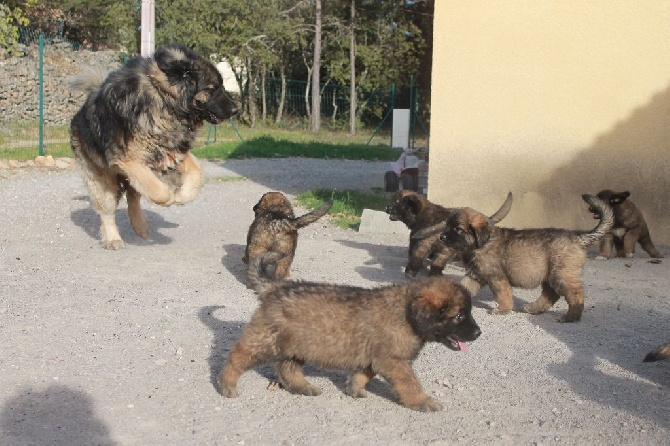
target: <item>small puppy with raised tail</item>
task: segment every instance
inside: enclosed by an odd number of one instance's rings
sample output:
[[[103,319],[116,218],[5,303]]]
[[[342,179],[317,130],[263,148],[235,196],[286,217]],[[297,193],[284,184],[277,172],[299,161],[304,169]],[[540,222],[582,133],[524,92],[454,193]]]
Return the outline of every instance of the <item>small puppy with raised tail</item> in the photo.
[[[541,286],[542,292],[537,300],[524,306],[525,311],[532,314],[543,313],[552,307],[563,295],[569,305],[567,313],[561,320],[565,322],[575,322],[581,319],[584,306],[584,295],[581,277],[586,258],[586,246],[604,237],[611,229],[614,223],[614,217],[611,207],[599,198],[586,194],[582,197],[591,207],[598,210],[601,222],[589,232],[555,228],[527,229],[514,229],[495,226],[488,217],[470,208],[456,209],[448,218],[441,239],[444,244],[460,253],[466,268],[466,275],[461,282],[473,297],[484,286],[490,286],[498,305],[493,314],[506,314],[513,310],[512,287],[530,289]]]

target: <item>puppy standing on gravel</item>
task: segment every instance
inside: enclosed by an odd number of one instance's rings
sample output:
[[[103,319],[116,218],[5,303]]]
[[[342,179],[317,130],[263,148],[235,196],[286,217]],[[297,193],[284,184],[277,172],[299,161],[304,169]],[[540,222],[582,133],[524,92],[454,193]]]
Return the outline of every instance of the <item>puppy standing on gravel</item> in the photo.
[[[627,198],[631,195],[629,191],[618,192],[606,189],[597,193],[598,198],[608,203],[613,208],[615,221],[612,231],[601,240],[597,260],[608,260],[612,254],[612,244],[616,251],[616,257],[634,257],[635,245],[639,242],[642,248],[653,258],[660,258],[664,257],[655,247],[650,237],[648,228],[642,213],[632,201]],[[588,209],[594,214],[594,218],[600,218],[597,209]]]
[[[405,271],[406,277],[414,277],[423,268],[423,264],[426,259],[430,259],[429,276],[441,275],[447,263],[456,254],[453,250],[445,247],[438,237],[442,227],[435,226],[445,221],[453,210],[430,202],[424,195],[409,190],[402,190],[395,193],[386,209],[390,221],[401,221],[410,229],[409,258]],[[512,204],[512,196],[511,191],[500,209],[490,217],[493,222],[499,222],[508,214]],[[422,238],[414,238],[415,234],[423,229],[433,227],[438,228]]]
[[[319,395],[321,391],[306,380],[302,372],[303,363],[309,362],[324,367],[354,371],[347,382],[346,393],[353,397],[366,397],[365,385],[378,373],[392,385],[403,406],[420,411],[438,411],[443,406],[426,394],[412,368],[412,363],[426,342],[439,342],[454,350],[467,350],[466,341],[474,341],[482,333],[471,315],[471,300],[465,289],[445,277],[426,278],[406,283],[373,289],[295,281],[271,281],[273,265],[281,254],[266,253],[251,260],[250,284],[259,294],[260,304],[232,351],[219,376],[220,390],[225,397],[238,397],[237,382],[246,370],[268,362],[273,362],[281,384],[290,392],[310,396]]]
[[[326,214],[332,205],[332,201],[300,217],[296,218],[290,201],[280,192],[268,192],[263,195],[257,204],[253,207],[255,218],[248,231],[246,251],[243,261],[249,265],[247,275],[253,272],[252,261],[264,253],[270,251],[276,251],[285,255],[277,262],[275,275],[279,279],[283,279],[289,276],[292,262],[296,251],[298,236],[298,230],[314,222]]]
[[[569,306],[567,314],[563,318],[564,323],[580,321],[584,305],[584,296],[581,278],[583,267],[586,261],[586,246],[600,239],[611,230],[614,223],[613,211],[608,204],[596,197],[584,194],[583,198],[590,206],[598,211],[601,219],[598,225],[589,232],[552,228],[518,230],[514,229],[497,227],[484,215],[470,208],[459,209],[449,217],[441,239],[445,245],[454,249],[462,255],[466,268],[466,277],[461,282],[473,296],[484,286],[490,286],[498,305],[495,314],[506,314],[513,310],[512,287],[529,289],[542,286],[541,296],[534,302],[524,306],[525,311],[532,314],[540,314],[551,308],[561,296],[565,296]]]

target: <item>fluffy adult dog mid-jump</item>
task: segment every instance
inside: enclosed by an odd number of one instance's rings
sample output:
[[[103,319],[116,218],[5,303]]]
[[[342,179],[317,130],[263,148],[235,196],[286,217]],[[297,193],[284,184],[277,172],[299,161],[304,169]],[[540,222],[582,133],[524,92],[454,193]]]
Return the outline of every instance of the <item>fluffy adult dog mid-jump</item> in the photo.
[[[201,187],[203,174],[195,157],[190,153],[197,131],[205,121],[215,125],[237,113],[236,103],[225,92],[221,75],[211,62],[181,44],[171,44],[157,49],[152,57],[133,57],[122,67],[110,73],[106,78],[91,71],[78,76],[71,81],[73,89],[88,92],[86,101],[71,121],[70,133],[72,150],[83,171],[90,192],[91,204],[101,217],[101,237],[104,248],[115,250],[125,247],[115,222],[115,210],[124,192],[128,203],[128,214],[132,228],[141,238],[148,238],[147,222],[140,208],[140,196],[160,205],[184,204],[193,200]]]

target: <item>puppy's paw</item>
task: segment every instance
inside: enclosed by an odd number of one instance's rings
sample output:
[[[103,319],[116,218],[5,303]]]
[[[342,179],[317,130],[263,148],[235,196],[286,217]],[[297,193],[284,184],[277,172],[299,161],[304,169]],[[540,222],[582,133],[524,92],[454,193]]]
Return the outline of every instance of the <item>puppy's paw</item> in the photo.
[[[424,401],[414,404],[408,404],[406,407],[413,410],[424,412],[435,412],[443,410],[443,405],[435,399],[428,397]]]
[[[236,388],[237,387],[233,387],[223,386],[221,390],[221,392],[224,397],[231,398],[235,398],[239,396],[239,394]]]
[[[415,277],[417,275],[417,271],[414,271],[406,269],[405,272],[405,277],[410,279]]]
[[[625,257],[628,258],[634,258],[634,253],[629,253],[625,254]]]
[[[323,392],[318,387],[311,385],[310,385],[296,389],[293,393],[299,393],[306,396],[317,396],[321,394]]]
[[[544,313],[548,309],[541,305],[536,302],[524,304],[523,309],[526,313],[533,314],[535,315]]]
[[[496,315],[505,315],[509,314],[514,310],[511,308],[495,308],[491,310],[491,314]]]
[[[355,398],[366,398],[367,396],[367,391],[363,388],[354,388],[352,385],[348,384],[344,391],[347,395],[352,397]]]
[[[595,257],[596,260],[603,261],[607,261],[608,259],[608,257],[600,255],[599,255]]]

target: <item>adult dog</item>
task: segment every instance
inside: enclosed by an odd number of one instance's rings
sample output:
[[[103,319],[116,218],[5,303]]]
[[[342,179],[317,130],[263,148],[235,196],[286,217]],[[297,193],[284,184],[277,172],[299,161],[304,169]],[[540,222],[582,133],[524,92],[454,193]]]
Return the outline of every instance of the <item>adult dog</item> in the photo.
[[[614,223],[613,211],[607,203],[594,196],[584,194],[583,199],[601,215],[600,223],[592,230],[588,232],[554,228],[530,229],[516,229],[497,227],[484,215],[470,208],[458,209],[447,219],[445,231],[440,236],[444,244],[460,253],[466,266],[466,275],[461,283],[474,296],[484,286],[489,285],[494,295],[498,305],[493,314],[505,314],[513,310],[512,287],[529,289],[542,286],[541,296],[534,302],[524,306],[525,311],[532,314],[543,313],[553,306],[560,296],[565,296],[569,307],[566,315],[561,319],[565,322],[580,321],[584,305],[584,295],[581,277],[586,258],[586,246],[600,239],[611,230]]]
[[[455,252],[447,247],[440,241],[439,236],[444,227],[444,223],[453,209],[434,204],[423,195],[412,191],[404,190],[395,193],[386,209],[390,221],[402,221],[410,230],[408,261],[405,271],[406,277],[414,277],[421,270],[426,259],[430,259],[429,276],[441,275],[448,261],[454,257]],[[490,217],[493,222],[499,222],[508,214],[512,204],[512,196],[511,191],[500,209]],[[422,230],[424,235],[416,236]]]
[[[347,383],[346,394],[358,398],[366,396],[365,386],[378,373],[390,383],[404,406],[417,411],[439,411],[443,406],[425,393],[419,380],[412,369],[412,364],[426,342],[439,342],[454,350],[466,350],[468,341],[474,341],[482,333],[471,315],[471,299],[463,287],[445,277],[422,278],[411,282],[373,289],[295,281],[272,281],[274,264],[281,254],[270,252],[254,259],[250,283],[259,293],[260,304],[232,350],[219,376],[220,390],[225,397],[238,397],[237,383],[242,374],[249,369],[267,362],[273,362],[281,384],[288,392],[311,396],[319,395],[321,391],[306,380],[302,372],[303,363],[309,362],[324,367],[353,371]]]
[[[298,230],[314,222],[326,214],[333,204],[331,201],[308,213],[296,218],[290,201],[281,192],[266,192],[253,208],[256,217],[248,229],[246,250],[243,261],[248,264],[248,275],[254,271],[253,260],[262,254],[271,251],[281,252],[284,256],[277,261],[275,274],[277,279],[286,279],[290,273],[290,268],[296,252],[298,237]]]
[[[609,189],[598,191],[597,197],[610,204],[614,212],[615,223],[610,233],[605,236],[600,242],[598,260],[608,260],[612,255],[612,245],[616,252],[616,257],[625,257],[630,258],[634,257],[636,243],[640,243],[641,247],[653,258],[660,258],[664,257],[656,248],[652,242],[648,228],[642,213],[630,199],[630,191],[616,192]],[[594,214],[594,218],[600,218],[597,209],[588,209]]]
[[[216,125],[235,114],[237,110],[234,103],[224,90],[221,75],[212,63],[182,45],[172,44],[157,49],[153,57],[134,57],[122,67],[110,73],[104,80],[94,73],[84,73],[73,80],[73,88],[88,92],[86,101],[71,121],[70,133],[72,150],[82,169],[89,189],[92,205],[101,218],[101,237],[104,248],[115,250],[124,246],[115,222],[115,210],[125,191],[128,204],[128,213],[132,229],[143,238],[148,238],[147,222],[140,208],[140,196],[162,206],[187,203],[196,197],[202,182],[202,172],[195,157],[190,153],[197,131],[205,121]]]

